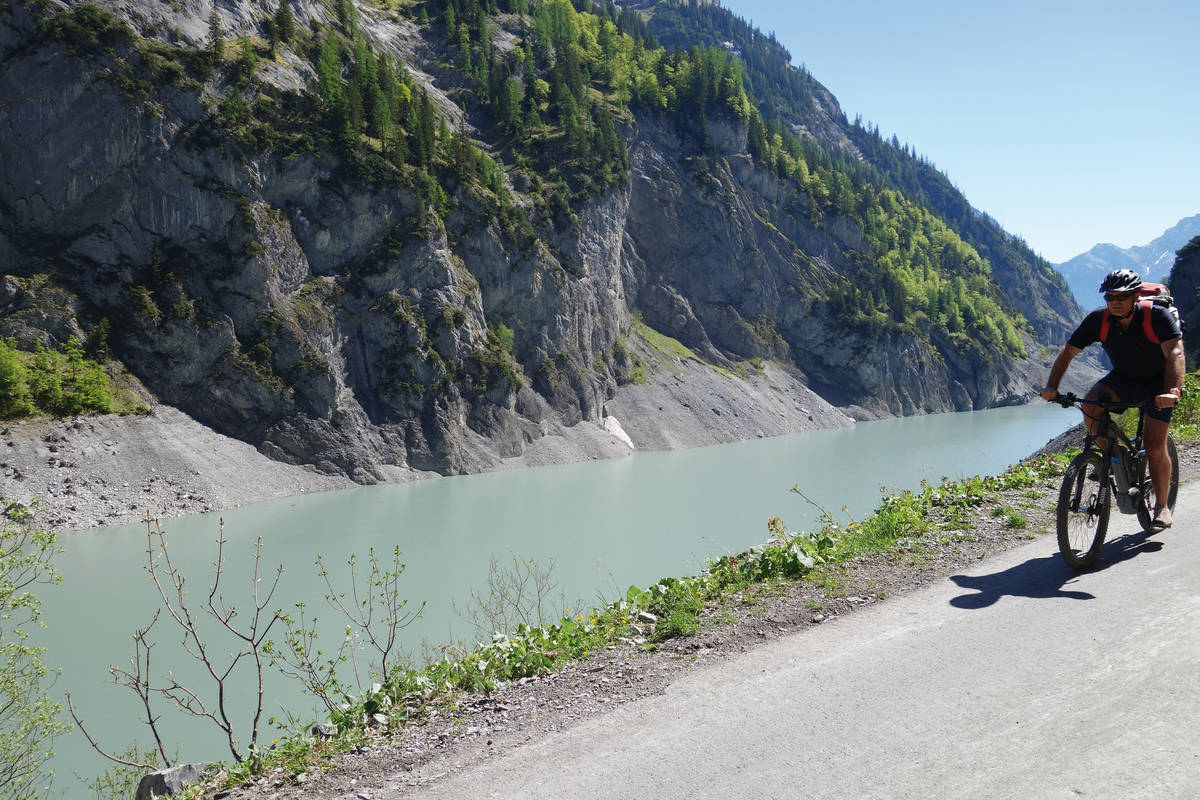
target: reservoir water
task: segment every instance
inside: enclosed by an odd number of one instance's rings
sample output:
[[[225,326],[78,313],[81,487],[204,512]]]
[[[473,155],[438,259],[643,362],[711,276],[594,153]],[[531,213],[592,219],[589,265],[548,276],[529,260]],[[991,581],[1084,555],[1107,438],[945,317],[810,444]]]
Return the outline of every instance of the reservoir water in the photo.
[[[323,620],[337,621],[324,604],[325,587],[313,563],[320,552],[336,588],[349,588],[346,558],[357,553],[361,562],[372,547],[387,558],[397,545],[407,566],[400,586],[412,609],[425,602],[424,616],[405,630],[407,650],[417,656],[425,645],[470,639],[473,629],[455,612],[470,607],[472,590],[485,592],[490,560],[533,559],[550,566],[568,606],[589,608],[664,576],[695,574],[709,559],[766,541],[768,518],[781,517],[791,530],[813,529],[819,512],[790,490],[793,484],[835,516],[861,518],[876,506],[882,489],[913,489],[921,482],[1000,472],[1076,422],[1078,414],[1047,404],[860,423],[854,427],[687,450],[636,454],[630,458],[457,477],[297,497],[227,511],[163,521],[172,560],[186,572],[193,605],[200,606],[210,584],[220,517],[228,543],[221,593],[228,603],[248,611],[254,542],[262,537],[262,572],[268,580],[277,564],[286,568],[272,609],[302,601]],[[57,564],[64,584],[43,593],[47,664],[64,670],[54,691],[69,690],[90,731],[113,751],[150,740],[147,728],[135,721],[139,708],[132,692],[112,685],[108,665],[127,666],[133,653],[132,632],[148,624],[162,603],[145,570],[147,538],[144,524],[66,534]],[[82,796],[72,772],[93,776],[108,767],[77,733],[59,739],[56,786],[67,796]],[[169,735],[179,741],[179,760],[228,759],[229,753],[208,729],[162,707]],[[181,636],[163,620],[155,625],[154,676],[160,678],[170,669],[208,690],[177,648]],[[280,679],[268,694],[267,715],[290,711],[316,719],[314,705]]]

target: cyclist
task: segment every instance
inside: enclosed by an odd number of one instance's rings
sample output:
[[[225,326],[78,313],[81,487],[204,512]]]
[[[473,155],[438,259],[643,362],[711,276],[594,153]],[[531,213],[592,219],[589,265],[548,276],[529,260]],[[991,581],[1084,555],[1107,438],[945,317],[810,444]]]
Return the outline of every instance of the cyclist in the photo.
[[[1171,464],[1166,442],[1172,411],[1182,392],[1185,364],[1182,334],[1178,320],[1163,306],[1138,303],[1142,281],[1137,273],[1126,268],[1108,273],[1100,287],[1107,306],[1089,313],[1071,336],[1054,361],[1041,396],[1048,401],[1057,398],[1059,384],[1070,363],[1084,347],[1101,340],[1102,328],[1108,327],[1102,346],[1113,364],[1113,369],[1092,387],[1085,397],[1093,401],[1101,398],[1135,404],[1153,399],[1153,406],[1147,409],[1144,439],[1156,501],[1168,497]],[[1159,530],[1172,526],[1172,515],[1169,507],[1155,506],[1152,527]],[[1097,434],[1102,411],[1092,406],[1084,406],[1084,422],[1090,434]],[[1151,314],[1150,323],[1158,345],[1146,336],[1142,314]]]

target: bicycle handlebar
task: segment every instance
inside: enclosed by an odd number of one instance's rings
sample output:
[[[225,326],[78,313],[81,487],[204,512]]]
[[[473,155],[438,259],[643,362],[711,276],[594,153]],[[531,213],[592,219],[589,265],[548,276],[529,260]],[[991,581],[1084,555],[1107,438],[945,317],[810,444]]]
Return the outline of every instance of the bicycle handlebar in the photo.
[[[1101,399],[1092,400],[1077,396],[1073,393],[1060,394],[1056,398],[1050,401],[1057,403],[1065,408],[1075,405],[1089,404],[1097,406],[1104,410],[1127,409],[1133,408],[1146,409],[1153,407],[1154,400],[1147,400],[1136,403]]]

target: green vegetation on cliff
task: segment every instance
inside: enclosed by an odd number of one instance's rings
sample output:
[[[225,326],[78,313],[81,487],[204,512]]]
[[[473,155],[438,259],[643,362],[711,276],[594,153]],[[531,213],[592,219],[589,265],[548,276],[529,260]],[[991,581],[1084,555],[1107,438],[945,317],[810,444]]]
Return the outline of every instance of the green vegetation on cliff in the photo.
[[[40,345],[32,352],[18,350],[15,341],[0,339],[0,419],[13,419],[41,413],[59,416],[84,413],[106,413],[115,410],[107,374],[100,364],[86,357],[75,339],[69,339],[60,350],[48,350]]]
[[[876,187],[894,189],[928,213],[935,215],[992,266],[993,280],[1000,284],[986,292],[1003,306],[1015,303],[1027,313],[1029,329],[1040,338],[1049,335],[1056,339],[1070,330],[1074,309],[1062,277],[1019,238],[1007,234],[993,218],[973,208],[947,176],[909,146],[880,136],[878,127],[864,126],[859,119],[850,124],[839,111],[835,98],[803,67],[792,66],[792,55],[771,35],[765,35],[717,4],[690,0],[668,0],[646,4],[651,11],[648,26],[666,46],[719,45],[731,48],[745,65],[747,91],[756,97],[759,111],[782,137],[799,130],[807,143],[819,143],[820,157],[832,159],[837,171],[851,176],[866,172],[865,182]],[[1025,328],[1025,322],[1014,320],[1015,328]],[[856,182],[854,192],[862,190]]]

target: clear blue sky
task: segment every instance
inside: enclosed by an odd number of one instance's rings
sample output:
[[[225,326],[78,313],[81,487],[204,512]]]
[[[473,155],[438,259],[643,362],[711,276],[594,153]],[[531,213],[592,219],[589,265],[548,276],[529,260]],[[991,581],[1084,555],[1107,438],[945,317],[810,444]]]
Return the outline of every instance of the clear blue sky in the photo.
[[[894,134],[945,172],[974,206],[986,212],[1052,262],[1062,262],[1104,241],[1125,247],[1146,244],[1183,218],[1200,213],[1200,3],[1196,0],[1089,0],[1014,0],[1000,4],[963,0],[855,0],[783,3],[766,0],[721,0],[721,5],[778,39],[838,100],[848,118],[876,124],[885,138]]]

